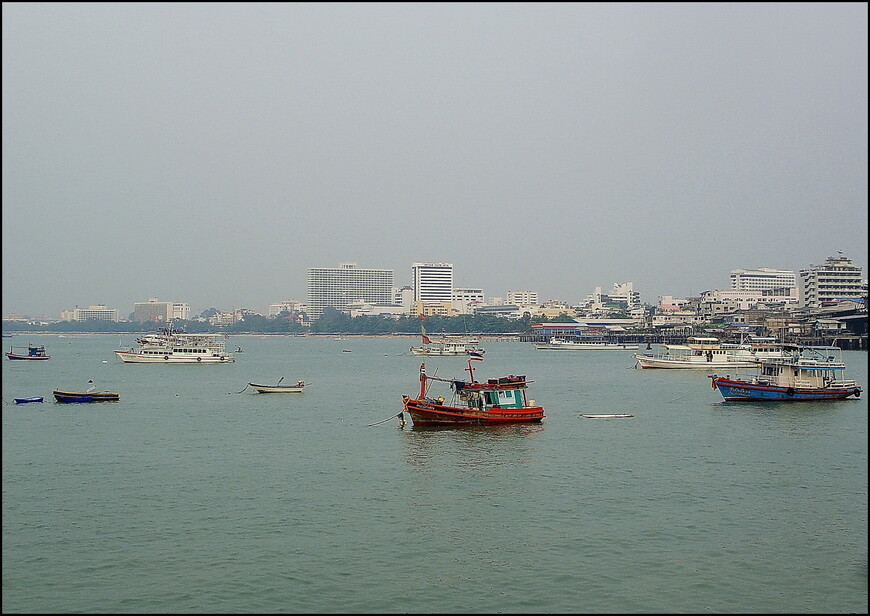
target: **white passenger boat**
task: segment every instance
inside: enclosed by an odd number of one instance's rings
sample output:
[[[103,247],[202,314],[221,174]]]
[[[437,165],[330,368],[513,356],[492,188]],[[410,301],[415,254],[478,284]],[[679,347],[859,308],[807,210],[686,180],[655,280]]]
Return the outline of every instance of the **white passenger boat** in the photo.
[[[602,350],[606,349],[621,350],[638,350],[639,344],[623,343],[602,339],[569,339],[557,337],[551,337],[549,341],[544,343],[535,343],[535,348],[541,350]]]
[[[141,337],[136,340],[138,347],[131,347],[114,351],[115,355],[125,363],[200,364],[225,363],[234,362],[236,358],[225,350],[224,334],[192,333],[175,332],[171,327]]]
[[[421,326],[421,346],[417,347],[410,347],[410,352],[415,355],[422,356],[456,356],[471,357],[481,359],[486,350],[478,346],[478,338],[474,337],[463,336],[447,335],[442,338],[430,338],[426,333],[425,329]]]
[[[715,337],[688,337],[685,345],[663,345],[665,351],[658,353],[638,353],[634,355],[640,368],[663,368],[698,369],[754,367],[762,360],[788,357],[789,353],[784,346],[773,338],[752,337],[740,343],[722,343]]]

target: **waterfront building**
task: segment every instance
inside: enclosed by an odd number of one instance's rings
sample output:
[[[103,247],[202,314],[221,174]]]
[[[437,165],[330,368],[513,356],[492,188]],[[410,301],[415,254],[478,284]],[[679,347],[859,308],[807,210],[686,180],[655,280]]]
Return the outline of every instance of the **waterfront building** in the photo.
[[[289,313],[296,313],[307,312],[307,305],[303,302],[295,300],[285,300],[274,304],[270,304],[268,312],[269,317],[273,317],[278,315],[285,311]]]
[[[120,321],[119,315],[117,309],[110,309],[103,305],[95,305],[83,310],[77,307],[72,311],[64,311],[61,318],[66,321],[85,321],[89,320],[110,321],[116,322]]]
[[[507,304],[502,304],[498,305],[488,305],[478,306],[474,308],[474,315],[479,315],[484,316],[486,315],[511,319],[519,319],[523,317],[523,311],[519,306]]]
[[[412,303],[412,310],[411,314],[419,316],[420,315],[426,317],[439,316],[448,317],[453,316],[453,302],[426,302],[416,301]]]
[[[453,307],[459,314],[472,314],[474,307],[485,304],[485,296],[482,288],[457,287],[453,289]]]
[[[789,305],[796,306],[798,302],[797,287],[791,287],[788,294],[780,295],[775,295],[768,291],[756,290],[714,290],[706,291],[701,294],[700,302],[702,306],[702,314],[716,314],[725,311],[748,310],[760,304],[769,305]],[[725,307],[715,308],[711,307],[717,304]]]
[[[392,291],[393,297],[392,304],[401,306],[405,309],[405,314],[413,314],[414,294],[413,287],[406,285],[400,288],[394,287]]]
[[[142,322],[167,322],[173,319],[184,320],[189,320],[190,316],[190,307],[187,303],[171,302],[162,302],[155,298],[151,298],[146,302],[137,302],[133,304],[134,308],[133,313],[133,321]]]
[[[307,281],[308,291],[308,316],[311,321],[318,319],[326,307],[331,307],[347,313],[350,304],[357,301],[369,302],[376,305],[391,305],[393,296],[393,285],[394,271],[389,269],[370,269],[358,268],[356,263],[341,263],[338,267],[332,268],[317,267],[308,269]]]
[[[739,269],[732,270],[730,274],[731,289],[737,291],[766,291],[796,288],[796,275],[794,271],[761,267],[753,270]]]
[[[800,308],[818,308],[829,302],[845,299],[862,299],[866,293],[866,287],[862,280],[862,270],[853,264],[852,260],[845,257],[841,251],[837,257],[828,257],[823,265],[812,265],[808,268],[800,270],[799,303]]]
[[[534,306],[539,305],[539,296],[538,292],[527,291],[523,290],[516,290],[514,291],[507,291],[506,296],[506,303],[521,306]]]
[[[355,318],[361,316],[365,316],[397,318],[408,315],[408,309],[401,305],[378,305],[360,300],[350,303],[347,309],[350,317]]]
[[[417,262],[412,264],[412,277],[415,302],[453,302],[453,263],[429,263]]]
[[[609,307],[618,306],[630,310],[639,307],[641,303],[640,293],[633,290],[633,282],[628,282],[624,283],[614,283],[612,290],[609,294],[603,294],[601,286],[595,287],[593,293],[587,295],[585,299],[580,305],[584,310],[593,311],[599,311]]]

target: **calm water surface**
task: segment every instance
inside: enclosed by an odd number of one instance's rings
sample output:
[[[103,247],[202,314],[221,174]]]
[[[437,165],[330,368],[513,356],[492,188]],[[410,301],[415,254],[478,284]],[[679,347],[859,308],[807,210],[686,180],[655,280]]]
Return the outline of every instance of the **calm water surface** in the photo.
[[[867,353],[845,352],[849,374],[866,389],[861,400],[792,404],[725,404],[703,371],[638,370],[629,351],[539,351],[527,343],[485,340],[486,360],[475,364],[478,379],[522,373],[533,381],[528,394],[544,406],[547,416],[540,425],[429,430],[398,425],[402,393],[417,393],[420,358],[407,354],[412,338],[233,337],[228,348],[243,347],[234,364],[207,366],[123,365],[111,350],[133,342],[133,336],[15,336],[12,344],[43,343],[53,358],[46,362],[3,362],[3,519],[2,606],[3,612],[437,613],[673,612],[866,613],[868,608]],[[51,389],[84,389],[89,378],[101,389],[121,392],[120,403],[62,405],[51,402]],[[304,394],[254,394],[246,383],[279,381],[310,381]],[[461,378],[466,365],[461,358],[427,358],[428,373]],[[633,413],[633,419],[585,419],[578,413]],[[44,404],[13,405],[13,397],[45,395]]]

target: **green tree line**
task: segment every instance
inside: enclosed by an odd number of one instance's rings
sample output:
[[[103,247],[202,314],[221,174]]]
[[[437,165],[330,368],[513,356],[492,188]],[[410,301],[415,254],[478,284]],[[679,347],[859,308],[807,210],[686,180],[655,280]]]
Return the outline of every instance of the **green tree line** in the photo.
[[[527,312],[521,319],[511,319],[489,315],[430,316],[423,320],[416,316],[403,315],[397,318],[386,316],[362,316],[352,317],[333,308],[326,308],[321,316],[309,326],[304,326],[286,312],[274,317],[247,314],[238,322],[225,326],[217,326],[201,320],[173,321],[173,328],[190,333],[314,334],[420,334],[422,326],[428,335],[453,334],[480,334],[531,333],[531,323],[568,321],[567,315],[551,319],[544,317],[531,318]],[[95,320],[77,321],[64,321],[47,324],[29,324],[24,322],[3,320],[3,332],[90,333],[139,333],[151,331],[167,325],[162,323],[126,321],[120,322]]]

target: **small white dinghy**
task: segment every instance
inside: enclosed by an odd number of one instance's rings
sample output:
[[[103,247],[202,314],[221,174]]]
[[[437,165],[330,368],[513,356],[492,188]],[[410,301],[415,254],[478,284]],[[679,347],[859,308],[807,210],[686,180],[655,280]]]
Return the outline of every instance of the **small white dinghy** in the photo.
[[[248,383],[248,385],[255,389],[259,393],[302,393],[307,384],[301,380],[294,385],[281,385],[281,381],[285,380],[283,376],[276,385],[263,385],[252,383]]]
[[[582,414],[581,412],[580,417],[597,419],[606,418],[625,418],[634,417],[634,414]]]

